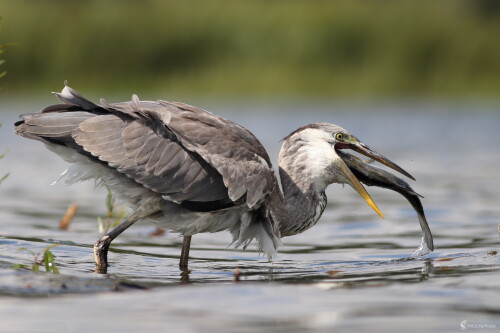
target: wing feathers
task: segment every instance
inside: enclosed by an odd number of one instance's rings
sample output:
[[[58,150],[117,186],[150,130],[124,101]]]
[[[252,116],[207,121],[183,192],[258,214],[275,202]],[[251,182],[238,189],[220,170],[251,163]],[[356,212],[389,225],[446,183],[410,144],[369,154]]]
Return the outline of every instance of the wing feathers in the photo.
[[[227,198],[227,190],[220,179],[215,176],[215,170],[210,173],[206,170],[211,168],[208,164],[202,165],[179,144],[156,132],[142,119],[125,120],[115,115],[98,115],[82,122],[73,134],[74,139],[83,149],[144,186],[159,193],[170,195],[174,200],[207,201],[213,201]]]
[[[240,126],[203,110],[186,104],[175,102],[141,102],[135,94],[131,102],[110,104],[103,100],[100,106],[90,101],[72,89],[66,86],[58,96],[65,104],[54,105],[47,108],[40,114],[26,117],[24,121],[19,122],[16,128],[19,134],[41,140],[49,138],[78,149],[75,143],[113,168],[149,188],[160,193],[168,194],[174,200],[205,201],[224,200],[228,198],[235,202],[245,198],[247,205],[251,208],[264,199],[276,187],[276,179],[267,154],[262,146],[252,133]]]
[[[149,160],[153,151],[157,146],[159,142],[158,138],[151,132],[153,131],[149,131],[144,138],[145,140],[143,141],[141,146],[134,150],[136,153],[135,157],[136,161],[139,165],[147,164]],[[129,151],[129,155],[131,153],[130,149]]]
[[[82,122],[94,116],[93,114],[82,111],[80,112],[56,113],[42,113],[27,115],[23,115],[24,120],[16,124],[16,132],[21,135],[42,141],[49,139],[55,139],[60,138],[61,141],[67,142],[71,137],[72,131]]]

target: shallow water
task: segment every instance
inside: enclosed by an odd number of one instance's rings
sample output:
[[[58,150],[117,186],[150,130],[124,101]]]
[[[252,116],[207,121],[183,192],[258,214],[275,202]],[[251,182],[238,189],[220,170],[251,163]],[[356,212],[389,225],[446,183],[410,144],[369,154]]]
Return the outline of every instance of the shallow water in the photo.
[[[417,179],[411,186],[425,197],[423,203],[434,238],[436,250],[422,259],[411,256],[420,243],[421,234],[417,217],[406,200],[395,192],[373,188],[367,188],[387,219],[381,220],[352,189],[334,185],[328,189],[329,204],[319,224],[301,235],[283,239],[284,246],[271,264],[251,246],[246,251],[229,247],[230,235],[226,233],[204,234],[193,237],[189,274],[181,274],[177,267],[182,239],[174,234],[151,236],[154,226],[146,223],[134,226],[112,243],[109,260],[111,265],[107,275],[94,274],[92,245],[98,237],[97,215],[106,216],[105,191],[88,182],[68,187],[63,184],[49,185],[65,169],[65,163],[38,143],[14,136],[11,125],[19,113],[35,111],[45,105],[33,103],[29,105],[5,101],[0,103],[0,152],[8,150],[6,157],[0,161],[0,177],[6,172],[12,173],[0,186],[0,317],[9,332],[46,331],[85,332],[112,328],[124,332],[148,331],[281,332],[370,330],[384,332],[458,331],[462,329],[495,331],[500,328],[500,263],[498,226],[500,222],[499,132],[500,115],[495,108],[475,105],[429,105],[405,103],[370,106],[355,104],[316,105],[311,109],[302,104],[247,105],[242,113],[232,113],[230,105],[214,105],[207,108],[244,125],[259,137],[275,162],[281,138],[300,125],[317,121],[333,122],[348,129],[370,146],[405,168]],[[34,273],[27,269],[12,269],[15,264],[33,265],[34,255],[23,248],[38,254],[50,244],[60,244],[52,250],[61,275]],[[58,221],[72,202],[80,207],[67,232],[58,229]],[[241,273],[239,282],[233,281],[236,269]]]

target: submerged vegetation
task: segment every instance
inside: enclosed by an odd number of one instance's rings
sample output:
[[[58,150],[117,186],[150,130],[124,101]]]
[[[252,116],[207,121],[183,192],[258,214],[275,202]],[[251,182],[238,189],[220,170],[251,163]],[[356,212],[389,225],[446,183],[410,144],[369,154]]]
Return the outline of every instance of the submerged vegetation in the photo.
[[[224,1],[98,1],[94,0],[64,2],[19,0],[6,2],[0,8],[6,14],[9,39],[18,41],[17,46],[8,55],[8,70],[15,74],[8,78],[10,93],[43,92],[56,89],[66,79],[77,84],[79,89],[93,93],[126,91],[151,94],[181,98],[183,94],[273,96],[307,95],[340,96],[500,96],[500,90],[500,6],[498,1],[483,0],[423,1]]]

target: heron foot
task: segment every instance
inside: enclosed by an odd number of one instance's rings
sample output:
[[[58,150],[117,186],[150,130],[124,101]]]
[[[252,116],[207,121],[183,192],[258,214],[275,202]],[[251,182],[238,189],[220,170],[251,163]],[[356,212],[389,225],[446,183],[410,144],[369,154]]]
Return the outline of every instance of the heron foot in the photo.
[[[94,256],[96,265],[95,272],[101,274],[106,274],[108,265],[107,257],[109,246],[112,240],[108,235],[106,235],[97,241],[94,245]]]

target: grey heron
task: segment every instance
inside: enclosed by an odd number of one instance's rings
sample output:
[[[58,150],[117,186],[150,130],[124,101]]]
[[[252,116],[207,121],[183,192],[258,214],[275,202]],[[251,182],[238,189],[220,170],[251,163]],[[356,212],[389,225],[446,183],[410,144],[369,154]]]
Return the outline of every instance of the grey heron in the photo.
[[[236,246],[246,246],[255,238],[260,250],[272,257],[278,249],[282,237],[299,234],[316,224],[324,211],[327,201],[325,190],[330,184],[338,183],[351,185],[379,215],[383,216],[361,183],[395,190],[405,196],[417,211],[424,236],[420,250],[424,254],[433,250],[432,237],[418,196],[405,181],[346,152],[350,149],[381,163],[412,179],[411,175],[390,160],[374,151],[345,129],[331,123],[314,123],[301,127],[285,137],[279,156],[279,185],[268,154],[260,142],[250,131],[239,125],[202,109],[178,102],[159,101],[142,101],[134,94],[131,101],[111,104],[102,99],[99,104],[92,102],[65,84],[64,90],[56,95],[63,103],[49,106],[37,113],[23,115],[15,125],[16,134],[40,141],[70,164],[64,175],[68,184],[93,178],[99,180],[117,196],[132,208],[132,213],[118,226],[95,243],[94,252],[97,272],[106,273],[108,265],[107,255],[110,242],[138,220],[151,220],[184,236],[179,267],[187,270],[191,238],[193,234],[229,230]]]

